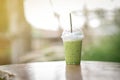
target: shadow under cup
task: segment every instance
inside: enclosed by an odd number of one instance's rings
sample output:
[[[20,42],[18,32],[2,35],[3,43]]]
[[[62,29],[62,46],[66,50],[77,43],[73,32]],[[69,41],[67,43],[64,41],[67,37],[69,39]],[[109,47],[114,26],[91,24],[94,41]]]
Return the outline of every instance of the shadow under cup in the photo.
[[[82,75],[81,66],[79,65],[66,65],[66,80],[82,80]]]

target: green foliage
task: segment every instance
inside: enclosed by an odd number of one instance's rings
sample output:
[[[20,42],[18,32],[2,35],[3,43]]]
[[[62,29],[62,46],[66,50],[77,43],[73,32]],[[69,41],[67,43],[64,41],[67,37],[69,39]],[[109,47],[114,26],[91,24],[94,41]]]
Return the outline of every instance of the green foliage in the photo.
[[[2,79],[1,77],[0,80],[6,80],[4,78]]]
[[[83,60],[90,60],[105,61],[109,61],[120,62],[120,36],[119,38],[120,34],[118,34],[113,36],[109,36],[105,37],[107,36],[101,38],[101,39],[98,40],[99,45],[96,46],[95,43],[89,44],[88,43],[88,47],[87,45],[88,49],[84,49],[84,55],[82,57]]]

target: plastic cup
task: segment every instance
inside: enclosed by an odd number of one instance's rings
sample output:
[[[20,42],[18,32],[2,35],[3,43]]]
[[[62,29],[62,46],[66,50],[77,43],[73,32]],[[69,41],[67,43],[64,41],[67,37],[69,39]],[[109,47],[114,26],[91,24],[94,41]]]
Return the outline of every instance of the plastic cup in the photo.
[[[62,35],[63,44],[64,46],[65,58],[66,64],[80,64],[81,58],[82,43],[83,35],[81,31],[73,31],[72,33],[68,31],[64,31]]]

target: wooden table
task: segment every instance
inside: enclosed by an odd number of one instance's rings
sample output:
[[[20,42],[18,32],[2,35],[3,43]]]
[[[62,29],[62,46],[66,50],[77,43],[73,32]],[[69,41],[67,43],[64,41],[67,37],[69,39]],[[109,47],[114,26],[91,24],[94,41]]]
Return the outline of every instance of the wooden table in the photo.
[[[0,66],[0,70],[5,70],[11,72],[15,74],[15,80],[120,80],[120,63],[104,62],[87,61],[83,61],[82,60],[81,65],[66,65],[64,61],[58,61],[54,62],[38,62],[34,63],[22,64],[8,65]]]

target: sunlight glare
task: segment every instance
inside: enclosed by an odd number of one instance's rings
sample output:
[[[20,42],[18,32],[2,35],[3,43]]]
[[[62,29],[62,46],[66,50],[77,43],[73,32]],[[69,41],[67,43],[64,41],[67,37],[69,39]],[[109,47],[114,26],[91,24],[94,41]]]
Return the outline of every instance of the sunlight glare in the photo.
[[[57,20],[54,16],[53,11],[50,4],[48,0],[35,0],[37,1],[30,0],[26,0],[24,4],[25,6],[25,16],[27,20],[32,26],[34,28],[41,29],[54,30],[58,30],[58,24]]]
[[[90,20],[89,23],[90,27],[95,28],[99,27],[100,25],[100,21],[97,19],[92,19],[94,20]]]

